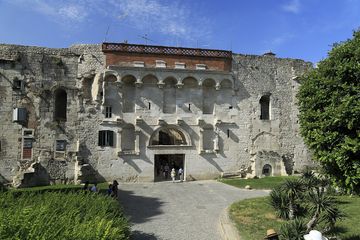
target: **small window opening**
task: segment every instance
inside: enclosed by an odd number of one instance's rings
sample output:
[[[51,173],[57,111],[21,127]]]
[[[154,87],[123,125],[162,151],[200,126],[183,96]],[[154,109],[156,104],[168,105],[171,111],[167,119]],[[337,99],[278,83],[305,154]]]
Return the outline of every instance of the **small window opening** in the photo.
[[[100,95],[102,98],[103,96],[103,92],[101,90]]]
[[[188,110],[191,111],[191,104],[188,104]]]
[[[268,95],[264,96],[262,96],[260,100],[260,104],[261,112],[260,119],[263,120],[269,120],[270,118],[270,96]]]
[[[65,151],[66,149],[66,141],[64,140],[56,140],[56,151]]]
[[[55,93],[55,120],[57,120],[66,121],[67,105],[67,95],[66,91],[62,89],[58,89]]]
[[[151,104],[152,103],[148,102],[148,107],[149,111],[151,108]]]
[[[23,151],[22,158],[25,159],[31,159],[32,155],[33,139],[31,138],[24,138],[23,141]]]
[[[227,129],[227,138],[231,137],[230,136],[230,131],[231,130]]]
[[[16,77],[15,79],[14,77],[13,84],[13,90],[17,90],[20,91],[24,90],[24,81],[20,80]]]
[[[103,131],[99,131],[98,142],[98,146],[103,146],[101,147],[108,146],[112,146],[114,145],[113,138],[113,131],[107,130],[101,130]]]
[[[111,118],[112,116],[112,107],[110,106],[106,106],[105,109],[105,118]]]
[[[230,104],[229,109],[233,109],[233,105],[232,107]]]

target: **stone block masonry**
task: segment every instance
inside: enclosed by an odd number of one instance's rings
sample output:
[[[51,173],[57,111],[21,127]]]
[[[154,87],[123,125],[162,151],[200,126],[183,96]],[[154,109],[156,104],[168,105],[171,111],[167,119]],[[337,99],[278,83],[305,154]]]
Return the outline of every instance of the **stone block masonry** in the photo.
[[[296,78],[311,68],[311,64],[301,60],[277,58],[269,55],[259,56],[234,54],[228,51],[125,44],[105,43],[101,45],[75,45],[65,49],[56,49],[11,45],[0,45],[0,180],[15,186],[24,186],[87,181],[161,181],[163,168],[167,164],[177,169],[183,168],[185,180],[214,178],[225,172],[240,172],[246,177],[291,174],[312,163],[311,158],[299,134],[296,101],[296,93],[299,86]]]

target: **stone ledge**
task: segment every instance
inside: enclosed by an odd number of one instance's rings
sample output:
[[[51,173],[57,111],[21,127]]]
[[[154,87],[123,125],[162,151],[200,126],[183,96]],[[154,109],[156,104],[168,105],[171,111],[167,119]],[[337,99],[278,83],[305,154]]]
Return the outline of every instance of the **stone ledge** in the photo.
[[[140,154],[141,153],[131,150],[127,150],[129,151],[120,151],[118,152],[118,156],[128,155],[132,155],[139,156]]]

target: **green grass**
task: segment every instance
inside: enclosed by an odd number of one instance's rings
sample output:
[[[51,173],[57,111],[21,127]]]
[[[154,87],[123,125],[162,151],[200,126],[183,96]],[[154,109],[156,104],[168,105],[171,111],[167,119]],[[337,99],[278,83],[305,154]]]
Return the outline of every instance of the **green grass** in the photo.
[[[271,189],[280,184],[287,179],[294,179],[299,177],[293,176],[280,176],[278,177],[267,177],[256,179],[241,179],[237,178],[231,179],[220,179],[219,181],[226,184],[234,186],[239,188],[243,188],[247,185],[251,186],[252,189]]]
[[[0,239],[4,240],[49,239],[87,239],[91,240],[100,239],[108,240],[117,239],[129,239],[130,230],[128,221],[124,216],[118,202],[110,197],[103,195],[80,190],[81,186],[69,185],[57,185],[53,186],[40,187],[17,190],[11,190],[6,192],[0,193]]]
[[[280,226],[284,221],[276,217],[274,209],[269,204],[269,197],[249,199],[237,202],[231,205],[229,211],[230,217],[234,222],[244,240],[254,240],[263,239],[267,229],[272,228],[279,232]],[[336,224],[336,235],[340,237],[343,240],[359,240],[360,238],[359,218],[360,214],[360,197],[340,196],[336,197],[339,202],[339,207],[345,214],[347,216]]]
[[[272,208],[268,203],[269,197],[256,198],[240,201],[235,203],[231,205],[229,211],[230,217],[234,222],[243,240],[256,240],[263,239],[265,235],[267,229],[272,228],[278,231],[281,225],[284,221],[277,218],[275,212]]]

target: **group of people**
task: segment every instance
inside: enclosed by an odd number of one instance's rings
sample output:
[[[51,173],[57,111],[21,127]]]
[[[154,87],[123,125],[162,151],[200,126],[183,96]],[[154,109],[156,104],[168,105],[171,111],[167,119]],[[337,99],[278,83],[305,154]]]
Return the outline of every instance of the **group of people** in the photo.
[[[109,184],[107,191],[107,195],[112,197],[117,198],[118,196],[118,188],[119,182],[118,184],[117,180],[114,180],[112,184]],[[88,191],[92,192],[97,193],[99,192],[99,188],[97,187],[97,183],[94,183],[93,186],[89,186],[90,182],[88,181],[86,181],[82,189]]]
[[[178,174],[180,182],[184,181],[183,180],[183,169],[180,167],[177,172],[176,172],[175,168],[172,168],[170,175],[171,175],[172,181],[173,182],[175,182],[176,177]]]
[[[170,168],[168,164],[166,163],[164,167],[162,164],[158,170],[157,174],[159,177],[160,173],[166,181],[169,177],[169,175],[174,183],[178,175],[180,182],[184,181],[183,180],[183,175],[184,171],[181,166],[178,170],[176,170],[174,165],[170,172]]]

